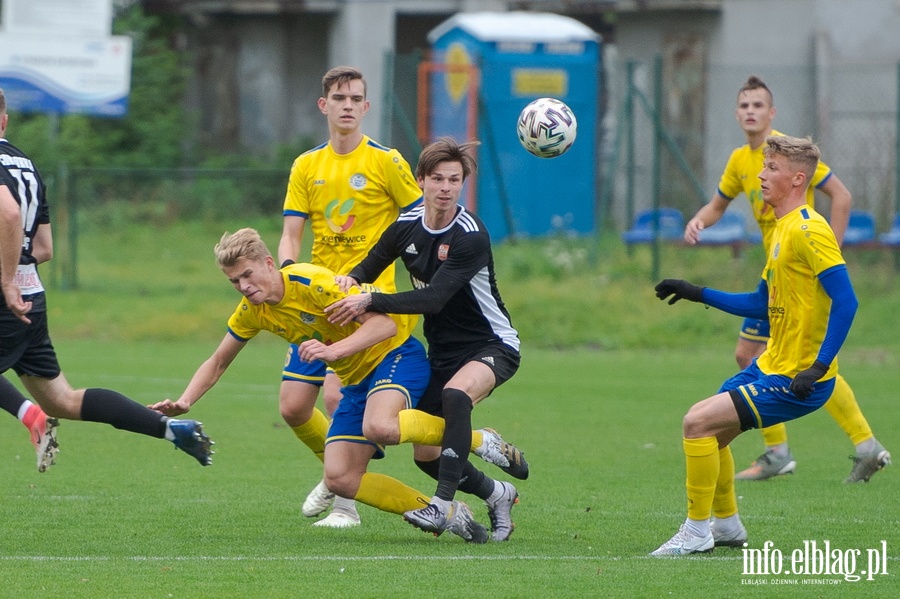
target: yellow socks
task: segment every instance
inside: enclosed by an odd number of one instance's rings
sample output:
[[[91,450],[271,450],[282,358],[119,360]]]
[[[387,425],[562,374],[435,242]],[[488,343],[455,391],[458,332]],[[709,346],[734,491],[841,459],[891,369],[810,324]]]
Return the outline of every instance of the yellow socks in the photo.
[[[390,513],[402,514],[407,511],[418,509],[430,504],[430,498],[392,477],[377,473],[365,472],[362,477],[355,499],[360,502]]]
[[[736,494],[734,490],[734,482],[735,470],[733,456],[729,445],[719,450],[719,473],[715,489],[712,506],[713,515],[718,519],[723,519],[732,516],[737,513]]]
[[[854,445],[858,445],[864,441],[873,438],[873,433],[857,402],[854,394],[850,386],[842,376],[837,375],[833,394],[825,404],[825,408],[848,436]]]
[[[415,409],[400,410],[398,415],[400,434],[399,443],[412,443],[430,446],[441,446],[445,427],[444,419]]]
[[[400,410],[398,415],[400,434],[399,443],[411,443],[429,446],[441,446],[445,429],[445,419],[414,409]],[[473,431],[470,451],[473,452],[483,444],[483,434],[479,431]]]
[[[683,446],[686,459],[686,487],[688,502],[688,518],[700,521],[709,520],[717,481],[719,477],[720,457],[718,449],[718,443],[715,437],[704,437],[696,439],[683,438]]]
[[[762,434],[767,448],[787,443],[787,435],[786,426],[782,423],[781,423],[762,429]]]
[[[329,425],[328,419],[325,416],[319,409],[315,408],[311,418],[305,423],[296,427],[292,427],[292,431],[303,443],[309,447],[320,461],[324,461],[324,452],[325,442]]]

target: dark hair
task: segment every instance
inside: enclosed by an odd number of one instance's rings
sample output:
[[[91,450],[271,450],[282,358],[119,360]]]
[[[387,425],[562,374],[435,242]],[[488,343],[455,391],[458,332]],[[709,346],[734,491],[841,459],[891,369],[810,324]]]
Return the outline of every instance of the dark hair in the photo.
[[[766,84],[762,80],[762,79],[755,75],[750,75],[747,80],[742,86],[739,91],[738,96],[744,92],[759,89],[763,89],[768,93],[770,105],[774,105],[774,100],[772,92]]]
[[[477,165],[473,150],[479,145],[480,141],[471,141],[460,145],[451,137],[442,137],[424,148],[420,154],[415,173],[417,179],[422,179],[433,173],[439,163],[446,162],[458,162],[462,164],[464,181],[470,175],[477,171]]]
[[[363,84],[364,96],[367,88],[366,82],[360,70],[354,67],[346,66],[337,66],[328,70],[322,79],[323,97],[327,99],[329,91],[333,88],[354,80],[360,80]]]

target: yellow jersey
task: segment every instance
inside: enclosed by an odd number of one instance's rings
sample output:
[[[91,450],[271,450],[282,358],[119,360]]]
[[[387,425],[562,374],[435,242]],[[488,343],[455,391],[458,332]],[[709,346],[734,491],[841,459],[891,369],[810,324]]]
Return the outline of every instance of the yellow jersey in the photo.
[[[360,324],[355,322],[340,326],[328,322],[324,307],[350,294],[361,293],[361,289],[354,287],[347,294],[341,291],[335,281],[334,273],[325,268],[307,263],[298,263],[286,267],[280,271],[284,281],[285,295],[277,305],[265,304],[253,305],[244,297],[228,321],[228,331],[240,341],[249,341],[259,332],[265,330],[277,335],[294,344],[298,344],[310,339],[317,339],[327,345],[345,338],[359,328]],[[410,335],[418,317],[414,315],[387,315],[397,323],[397,334],[362,351],[329,364],[340,378],[343,385],[357,384],[377,366],[384,356],[404,343]]]
[[[772,243],[762,275],[768,286],[768,317],[771,331],[766,350],[758,359],[757,366],[766,374],[779,374],[792,377],[813,364],[823,342],[828,325],[831,302],[817,276],[828,269],[845,263],[833,232],[826,220],[811,207],[801,206],[776,220],[772,236]],[[838,361],[835,357],[823,379],[829,379],[837,375]]]
[[[283,211],[284,216],[298,216],[308,219],[313,236],[311,263],[327,268],[337,274],[344,275],[364,258],[388,225],[396,220],[400,211],[417,203],[423,196],[408,163],[397,150],[381,146],[367,136],[363,136],[362,142],[349,154],[337,154],[328,142],[299,156],[292,165]],[[385,292],[395,292],[395,269],[392,265],[373,283]]]
[[[767,256],[771,247],[772,237],[775,226],[775,217],[771,207],[763,201],[760,181],[758,177],[763,168],[765,143],[752,150],[747,143],[732,152],[719,183],[718,194],[730,201],[743,192],[749,200],[752,212],[760,227],[763,246]],[[807,189],[807,204],[814,208],[814,190],[826,181],[831,175],[831,169],[821,160]],[[770,134],[783,136],[784,134],[774,130]]]

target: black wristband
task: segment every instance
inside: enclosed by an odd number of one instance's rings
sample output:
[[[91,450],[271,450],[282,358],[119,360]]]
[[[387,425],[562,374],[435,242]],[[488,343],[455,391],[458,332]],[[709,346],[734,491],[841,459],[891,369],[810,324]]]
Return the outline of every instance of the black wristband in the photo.
[[[282,262],[280,268],[282,269],[290,265],[295,264],[294,260],[288,258]]]

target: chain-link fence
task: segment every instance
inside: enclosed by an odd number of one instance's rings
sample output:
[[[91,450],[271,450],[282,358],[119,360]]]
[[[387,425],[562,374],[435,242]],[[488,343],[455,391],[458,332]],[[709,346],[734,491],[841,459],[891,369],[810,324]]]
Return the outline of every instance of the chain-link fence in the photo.
[[[140,225],[164,226],[177,220],[196,220],[217,221],[242,217],[280,215],[283,206],[288,172],[284,169],[224,169],[78,168],[61,171],[55,178],[54,228],[58,259],[52,261],[49,273],[51,280],[58,279],[63,288],[74,288],[78,286],[79,239],[89,235],[102,235]]]
[[[601,172],[607,175],[601,186],[601,207],[619,231],[627,227],[634,212],[653,206],[655,194],[662,205],[676,207],[688,218],[713,195],[730,152],[747,142],[735,119],[737,91],[750,73],[760,75],[773,91],[776,114],[772,127],[793,136],[811,136],[822,149],[823,159],[853,194],[853,208],[874,214],[879,232],[888,229],[900,207],[898,141],[900,114],[900,64],[842,64],[815,71],[807,68],[708,65],[698,77],[684,77],[662,61],[658,64],[625,63],[616,65],[609,80],[611,102],[604,126]],[[663,130],[660,134],[654,120],[658,117]],[[735,206],[746,211],[745,201]]]

